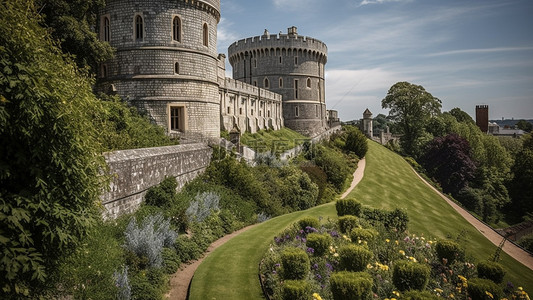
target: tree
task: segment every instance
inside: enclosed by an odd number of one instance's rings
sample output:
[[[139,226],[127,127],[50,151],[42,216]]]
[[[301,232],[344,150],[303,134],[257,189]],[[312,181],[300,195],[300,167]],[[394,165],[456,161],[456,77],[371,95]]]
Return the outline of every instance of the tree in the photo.
[[[533,129],[533,124],[525,120],[522,119],[518,121],[515,126],[516,126],[516,128],[523,130],[527,132],[531,132]]]
[[[456,134],[451,134],[444,137],[438,137],[428,144],[427,149],[424,154],[420,159],[421,163],[427,171],[429,175],[437,179],[445,192],[449,193],[456,194],[461,190],[468,186],[468,182],[474,178],[476,166],[470,155],[470,147],[468,141]]]
[[[345,129],[347,133],[344,150],[355,153],[360,159],[365,156],[368,150],[367,139],[365,135],[357,128],[352,126],[346,126]]]
[[[33,1],[22,0],[0,2],[0,141],[0,247],[1,251],[0,264],[0,298],[7,299],[26,297],[35,299],[46,289],[58,289],[55,285],[58,258],[72,251],[93,225],[97,217],[96,205],[102,186],[100,173],[104,166],[99,147],[94,138],[98,133],[92,118],[101,111],[101,104],[92,94],[91,81],[78,70],[70,58],[62,54],[45,29],[38,25],[42,20],[36,12]]]
[[[516,155],[515,162],[511,169],[513,176],[512,180],[509,182],[508,186],[512,201],[513,209],[523,215],[529,213],[533,213],[533,194],[530,192],[533,191],[533,139],[530,134],[524,136],[523,147],[521,151]]]
[[[438,98],[434,97],[421,86],[412,84],[407,82],[398,82],[391,87],[388,92],[386,97],[382,101],[382,108],[390,108],[389,117],[392,121],[397,123],[400,130],[403,135],[401,139],[401,145],[406,154],[415,156],[419,156],[422,145],[428,138],[425,127],[431,117],[440,114],[441,102]]]
[[[462,109],[455,107],[457,108],[453,108],[449,113],[459,122],[465,122],[475,124],[475,123],[471,116],[465,112],[461,110]]]
[[[98,10],[105,5],[105,0],[35,0],[36,6],[39,13],[43,15],[43,20],[47,27],[51,28],[51,33],[53,38],[58,41],[63,52],[68,53],[75,56],[75,60],[78,66],[82,68],[89,66],[94,74],[99,64],[113,57],[114,51],[108,42],[100,40],[94,30],[99,27],[97,18]]]

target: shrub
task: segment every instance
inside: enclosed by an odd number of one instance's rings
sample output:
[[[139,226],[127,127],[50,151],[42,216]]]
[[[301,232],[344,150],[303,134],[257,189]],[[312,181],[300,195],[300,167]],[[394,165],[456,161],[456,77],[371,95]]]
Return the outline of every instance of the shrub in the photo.
[[[407,291],[402,294],[401,299],[406,300],[433,300],[442,299],[435,295],[434,295],[427,291],[422,291],[410,290],[412,291]]]
[[[177,238],[174,246],[176,250],[178,256],[181,262],[187,262],[199,258],[203,252],[201,248],[196,244],[194,240],[184,235],[182,235]]]
[[[478,277],[491,280],[492,281],[498,284],[502,283],[505,273],[505,271],[501,264],[491,261],[482,261],[477,264]]]
[[[116,299],[121,300],[129,300],[131,297],[131,288],[128,275],[128,267],[124,265],[122,271],[116,271],[113,275],[113,277],[115,281],[115,286],[116,286],[118,290]],[[109,295],[108,293],[107,296]],[[88,295],[83,295],[86,296]]]
[[[143,270],[132,277],[130,282],[132,299],[141,300],[154,300],[163,298],[162,285],[165,281],[165,277],[160,269],[154,269],[152,268],[147,270]]]
[[[487,299],[487,292],[491,294],[496,299],[500,299],[503,292],[501,288],[497,284],[492,281],[488,279],[477,278],[473,278],[468,281],[468,285],[467,289],[468,293],[472,300],[478,300]]]
[[[318,219],[313,217],[304,217],[298,221],[298,224],[299,228],[304,230],[308,227],[314,228],[316,229],[320,227],[320,223]]]
[[[373,280],[370,274],[362,272],[354,272],[341,271],[332,274],[330,278],[331,290],[334,300],[358,300],[369,299],[372,291]]]
[[[529,234],[529,235],[522,237],[518,242],[518,244],[530,252],[532,252],[533,254],[533,234]]]
[[[159,185],[149,188],[145,196],[145,203],[149,205],[160,207],[170,207],[174,200],[175,199],[177,184],[176,178],[172,177],[166,177]]]
[[[346,128],[347,132],[347,135],[344,149],[347,151],[353,152],[360,158],[364,157],[367,151],[368,151],[367,138],[357,127],[349,126],[351,127]]]
[[[161,254],[164,246],[168,247],[173,246],[178,234],[174,231],[170,229],[170,222],[164,219],[162,214],[148,216],[138,228],[135,217],[132,219],[128,225],[125,232],[125,248],[140,257],[143,256],[147,257],[149,266],[156,267],[161,266],[162,260]]]
[[[373,256],[372,252],[371,252],[363,247],[350,244],[339,248],[340,268],[343,270],[352,271],[356,272],[365,270],[368,264]]]
[[[463,252],[458,243],[455,242],[450,240],[441,240],[436,244],[435,248],[437,255],[439,259],[442,263],[452,264],[455,260],[461,256]]]
[[[395,262],[393,270],[393,282],[396,287],[399,291],[414,290],[423,290],[426,286],[428,282],[430,274],[430,268],[427,266],[422,264],[403,260]]]
[[[307,241],[306,243],[307,247],[313,248],[314,250],[314,255],[317,256],[322,256],[327,251],[332,240],[330,234],[325,234],[311,233],[307,235]]]
[[[404,211],[400,209],[397,208],[392,211],[387,213],[386,219],[384,222],[385,227],[392,230],[396,230],[399,232],[403,232],[408,229],[407,228],[408,223],[409,219],[407,213]]]
[[[187,210],[186,209],[186,214],[189,220],[195,220],[198,222],[202,222],[209,216],[214,212],[219,211],[220,196],[213,192],[202,192],[204,193],[199,193],[195,196],[195,200],[191,202]]]
[[[345,215],[343,216],[338,218],[338,222],[339,228],[342,233],[350,233],[352,229],[357,227],[359,225],[358,218],[354,216],[350,215]]]
[[[346,183],[346,179],[351,175],[351,171],[347,164],[345,159],[342,153],[333,149],[319,145],[313,148],[317,151],[312,151],[308,153],[307,158],[314,161],[327,175],[327,181],[332,184],[335,188],[337,192],[341,192],[344,188]]]
[[[282,299],[287,300],[309,300],[310,298],[311,288],[308,282],[303,280],[288,280],[284,282],[282,293]]]
[[[282,269],[282,274],[284,279],[295,280],[304,279],[308,274],[310,270],[310,261],[305,251],[299,248],[288,247],[281,253]]]
[[[162,255],[163,263],[163,267],[166,274],[174,274],[178,269],[181,263],[180,259],[178,255],[175,250],[176,249],[167,248],[163,248]]]
[[[360,216],[361,210],[361,203],[359,202],[355,199],[351,198],[344,198],[346,199],[341,199],[337,200],[336,205],[337,214],[339,217],[342,216],[349,215],[356,216]]]
[[[374,241],[378,235],[378,233],[376,230],[372,229],[356,228],[352,229],[350,233],[350,237],[353,242],[357,242],[357,240],[365,241],[370,242]]]

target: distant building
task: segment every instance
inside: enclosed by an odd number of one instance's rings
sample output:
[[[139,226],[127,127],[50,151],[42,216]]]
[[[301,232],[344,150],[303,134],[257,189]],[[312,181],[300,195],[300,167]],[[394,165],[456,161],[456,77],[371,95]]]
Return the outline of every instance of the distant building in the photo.
[[[517,137],[524,135],[525,133],[523,130],[519,129],[513,129],[502,127],[501,127],[496,123],[490,122],[488,125],[488,133],[492,135],[498,136],[502,136]]]
[[[338,111],[334,110],[327,110],[327,116],[326,114],[327,122],[328,126],[331,128],[335,126],[340,125],[340,120],[338,116]]]
[[[476,124],[480,129],[482,132],[487,133],[489,129],[489,120],[488,115],[489,117],[488,110],[488,105],[477,105],[476,108]]]

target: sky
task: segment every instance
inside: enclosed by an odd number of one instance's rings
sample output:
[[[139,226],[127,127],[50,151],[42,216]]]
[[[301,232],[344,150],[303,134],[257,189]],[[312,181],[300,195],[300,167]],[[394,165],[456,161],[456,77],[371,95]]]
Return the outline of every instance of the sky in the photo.
[[[405,81],[422,86],[430,93],[442,101],[442,111],[448,111],[457,106],[475,118],[475,105],[489,104],[489,119],[533,119],[533,0],[221,0],[221,19],[218,25],[218,52],[227,54],[228,46],[240,39],[261,35],[267,28],[272,35],[279,32],[287,33],[287,27],[298,26],[298,34],[318,39],[328,46],[328,61],[326,65],[326,104],[328,109],[338,110],[341,120],[346,121],[362,118],[363,111],[368,107],[375,116],[381,113],[387,115],[389,111],[381,108],[381,101],[395,82]],[[227,62],[227,72],[231,78],[231,66]]]

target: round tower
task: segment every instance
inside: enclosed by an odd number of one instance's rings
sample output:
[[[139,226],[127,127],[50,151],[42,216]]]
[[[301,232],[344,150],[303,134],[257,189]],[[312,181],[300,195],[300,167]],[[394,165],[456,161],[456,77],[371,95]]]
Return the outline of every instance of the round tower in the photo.
[[[107,93],[116,93],[122,98],[142,110],[147,112],[156,123],[163,126],[169,132],[181,132],[184,136],[218,137],[220,133],[220,105],[217,78],[218,59],[217,50],[217,26],[220,19],[220,0],[160,0],[156,1],[134,0],[107,0],[105,8],[100,12],[99,33],[100,39],[107,41],[116,49],[115,58],[101,65],[98,80],[98,89]]]
[[[373,123],[372,114],[369,110],[368,108],[364,111],[363,116],[363,126],[362,130],[365,135],[367,135],[367,137],[372,138],[373,136]]]
[[[287,34],[271,35],[266,29],[263,35],[240,40],[230,45],[228,52],[229,60],[233,70],[233,78],[282,95],[283,99],[283,116],[285,126],[308,136],[313,136],[327,129],[324,81],[325,79],[324,70],[327,59],[327,46],[322,42],[316,39],[298,35],[296,27],[290,27]]]

